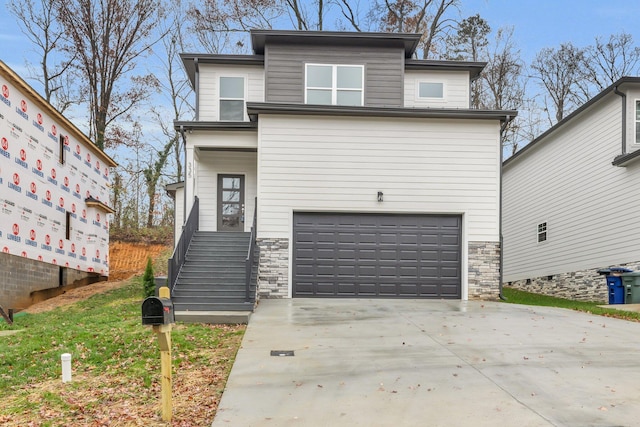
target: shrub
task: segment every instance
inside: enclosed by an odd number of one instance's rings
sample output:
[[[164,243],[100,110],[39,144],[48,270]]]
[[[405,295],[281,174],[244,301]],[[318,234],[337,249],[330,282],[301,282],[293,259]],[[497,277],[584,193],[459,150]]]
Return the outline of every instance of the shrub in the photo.
[[[147,263],[145,270],[142,280],[144,296],[145,298],[151,296],[155,295],[155,282],[153,270],[152,261],[149,257]]]

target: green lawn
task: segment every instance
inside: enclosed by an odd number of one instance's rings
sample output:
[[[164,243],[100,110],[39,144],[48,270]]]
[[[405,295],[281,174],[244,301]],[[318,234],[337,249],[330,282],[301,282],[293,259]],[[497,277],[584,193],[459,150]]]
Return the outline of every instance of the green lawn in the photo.
[[[540,306],[546,306],[570,309],[604,316],[636,321],[640,321],[640,313],[623,311],[599,307],[604,302],[588,302],[576,301],[560,298],[547,296],[523,291],[508,287],[503,287],[503,296],[507,299],[506,303]]]
[[[160,355],[156,337],[150,327],[141,326],[142,283],[140,278],[134,278],[125,286],[54,311],[35,314],[17,314],[11,327],[0,319],[0,330],[20,330],[15,335],[0,336],[0,425],[9,419],[26,425],[42,416],[43,407],[47,409],[53,425],[66,425],[80,413],[87,417],[96,405],[107,403],[120,407],[125,401],[130,408],[151,403],[155,409],[159,381]],[[189,383],[197,380],[198,372],[207,372],[208,377],[198,387],[209,387],[200,391],[203,395],[208,394],[214,411],[245,329],[241,326],[177,324],[172,333],[173,373],[179,377],[174,392],[184,388],[179,394],[186,399],[195,399],[188,392],[194,385]],[[61,369],[60,356],[64,353],[71,353],[74,382],[63,386],[61,382]],[[112,384],[104,392],[96,389],[98,384]],[[152,425],[154,413],[144,425]],[[100,419],[97,415],[84,421]],[[202,421],[211,423],[211,417]]]

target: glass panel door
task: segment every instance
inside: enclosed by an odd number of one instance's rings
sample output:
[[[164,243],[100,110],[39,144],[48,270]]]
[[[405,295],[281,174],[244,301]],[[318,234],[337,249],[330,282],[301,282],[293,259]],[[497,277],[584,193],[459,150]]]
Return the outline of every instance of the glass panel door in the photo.
[[[244,231],[244,213],[245,209],[244,198],[244,176],[240,175],[218,175],[218,214],[217,225],[218,231]]]

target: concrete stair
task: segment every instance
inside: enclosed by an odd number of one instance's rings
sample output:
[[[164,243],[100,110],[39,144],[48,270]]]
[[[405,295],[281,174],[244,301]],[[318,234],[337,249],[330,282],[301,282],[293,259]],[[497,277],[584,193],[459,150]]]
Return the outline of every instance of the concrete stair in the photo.
[[[255,304],[257,269],[257,261],[253,266],[249,302],[245,297],[245,260],[249,249],[250,233],[232,232],[209,232],[197,231],[191,242],[171,296],[174,306],[176,321],[200,323],[247,323]]]

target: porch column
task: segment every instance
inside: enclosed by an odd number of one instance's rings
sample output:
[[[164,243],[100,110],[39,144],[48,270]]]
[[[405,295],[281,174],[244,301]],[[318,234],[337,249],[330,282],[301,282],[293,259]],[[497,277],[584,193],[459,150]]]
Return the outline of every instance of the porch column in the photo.
[[[187,218],[193,205],[194,198],[197,194],[196,182],[197,172],[197,156],[195,152],[195,148],[189,145],[186,149],[186,173],[184,193],[185,195],[185,218]]]

